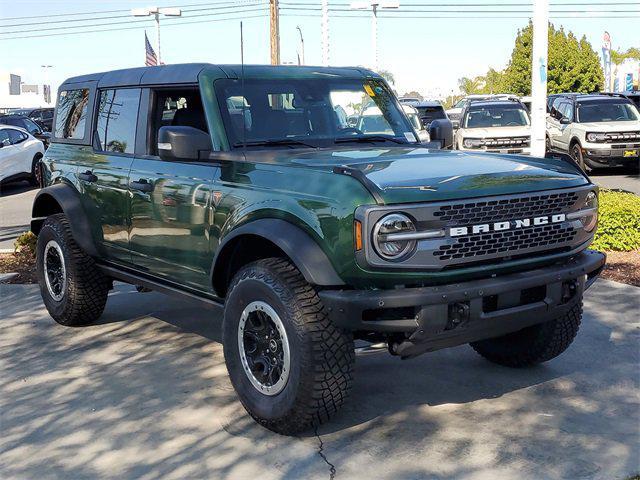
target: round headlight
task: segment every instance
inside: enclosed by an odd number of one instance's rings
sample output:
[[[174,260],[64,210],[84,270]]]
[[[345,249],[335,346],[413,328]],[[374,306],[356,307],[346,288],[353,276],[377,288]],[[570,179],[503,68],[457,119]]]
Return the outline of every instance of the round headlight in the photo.
[[[373,231],[373,243],[377,253],[383,258],[387,260],[399,260],[415,248],[416,240],[404,240],[401,238],[394,238],[398,234],[415,232],[416,230],[414,223],[408,216],[400,213],[392,213],[380,219],[376,224]]]
[[[597,139],[597,137],[595,133],[588,133],[586,137],[589,142],[595,142]]]
[[[581,221],[583,225],[584,231],[590,232],[594,230],[597,224],[598,216],[598,196],[594,191],[590,191],[587,196],[585,200],[584,208],[590,209],[594,209],[593,213],[584,217],[582,217]]]

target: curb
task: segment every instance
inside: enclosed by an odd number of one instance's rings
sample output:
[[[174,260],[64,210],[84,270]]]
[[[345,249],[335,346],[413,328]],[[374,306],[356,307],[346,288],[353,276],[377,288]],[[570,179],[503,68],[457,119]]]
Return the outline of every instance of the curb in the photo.
[[[0,283],[7,281],[14,277],[18,275],[18,273],[3,273],[5,274],[0,274]]]
[[[0,249],[0,254],[3,254],[14,253],[14,249]]]

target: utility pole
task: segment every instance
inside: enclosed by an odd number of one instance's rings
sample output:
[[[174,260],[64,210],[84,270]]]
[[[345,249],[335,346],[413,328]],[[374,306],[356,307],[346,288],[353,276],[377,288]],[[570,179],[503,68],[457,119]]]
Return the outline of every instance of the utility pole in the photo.
[[[546,108],[547,86],[548,48],[548,30],[549,0],[538,0],[534,1],[533,20],[532,74],[531,82],[532,86],[531,121],[531,156],[544,157],[545,153],[546,133]]]
[[[131,15],[138,17],[153,16],[156,24],[157,52],[156,50],[157,58],[157,64],[161,66],[161,53],[160,30],[160,15],[175,17],[179,17],[182,15],[182,11],[178,8],[169,7],[165,8],[151,7],[145,8],[136,8],[131,10]]]
[[[321,33],[322,55],[322,62],[323,66],[328,66],[330,61],[329,34],[329,19],[328,0],[322,0],[321,9]]]
[[[302,27],[298,26],[296,28],[299,33],[299,38],[300,42],[298,58],[298,65],[304,65],[305,63],[305,53],[304,40],[301,28]]]
[[[271,58],[271,65],[280,65],[280,49],[279,26],[279,9],[278,0],[270,0],[270,36]]]

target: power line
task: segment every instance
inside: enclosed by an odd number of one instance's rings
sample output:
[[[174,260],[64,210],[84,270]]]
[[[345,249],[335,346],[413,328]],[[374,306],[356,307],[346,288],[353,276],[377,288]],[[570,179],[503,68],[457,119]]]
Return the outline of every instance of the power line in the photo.
[[[16,27],[38,25],[53,24],[72,23],[92,21],[125,18],[131,18],[130,10],[126,15],[119,15],[94,18],[70,19],[35,22],[12,24],[0,26],[2,28]],[[240,5],[236,2],[231,2],[227,1],[225,6],[221,6],[204,8],[186,9],[182,8],[183,12],[191,12],[217,10],[223,10],[236,7],[237,8],[242,8],[252,6],[256,6],[265,1],[263,0],[248,0],[244,5]],[[29,17],[33,19],[38,17]]]
[[[130,12],[130,9],[119,9],[117,10],[106,10],[86,12],[78,12],[42,15],[33,15],[17,17],[8,17],[0,19],[0,21],[8,21],[28,19],[39,18],[64,17],[69,16],[95,15],[115,13]],[[236,6],[239,2],[238,1],[222,0],[217,1],[208,1],[199,3],[182,5],[176,5],[170,6],[176,8],[183,8],[206,5],[230,3]]]
[[[52,27],[40,29],[24,30],[18,30],[6,32],[0,32],[0,35],[19,34],[34,32],[39,32],[60,30],[79,29],[86,28],[107,26],[137,23],[143,23],[154,22],[153,18],[145,18],[147,19],[135,20],[130,20],[117,22],[101,23],[82,25],[56,27]],[[262,7],[248,9],[239,11],[221,12],[205,14],[191,15],[183,17],[170,17],[163,20],[163,25],[169,21],[180,21],[183,23],[183,18],[193,18],[214,16],[256,12],[265,10],[267,6],[260,6]]]
[[[85,34],[104,32],[109,32],[131,30],[145,28],[140,26],[135,26],[133,27],[122,27],[114,29],[100,29],[87,31],[73,32],[58,33],[39,35],[20,36],[4,38],[0,38],[0,42],[11,40],[17,40],[37,38],[61,36]],[[179,22],[162,26],[165,27],[178,26],[194,24],[210,23],[231,20],[239,20],[261,18],[268,16],[266,12],[261,14],[255,15],[236,17],[213,19],[207,20],[187,21]]]

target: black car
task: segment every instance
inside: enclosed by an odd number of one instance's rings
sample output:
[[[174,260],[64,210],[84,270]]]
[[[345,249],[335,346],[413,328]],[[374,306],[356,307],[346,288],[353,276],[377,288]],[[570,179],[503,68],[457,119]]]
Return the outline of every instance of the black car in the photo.
[[[418,114],[424,128],[428,130],[432,121],[438,119],[448,119],[447,115],[442,105],[439,101],[421,101],[417,102],[405,102],[418,110]]]
[[[50,132],[52,128],[54,109],[52,108],[37,108],[33,109],[21,109],[10,112],[14,115],[19,115],[28,117],[32,120],[39,124],[44,131]]]
[[[46,132],[41,126],[29,117],[12,113],[12,114],[0,116],[0,124],[5,124],[21,128],[25,130],[36,138],[42,141],[45,147],[48,148],[50,141],[51,132]]]

